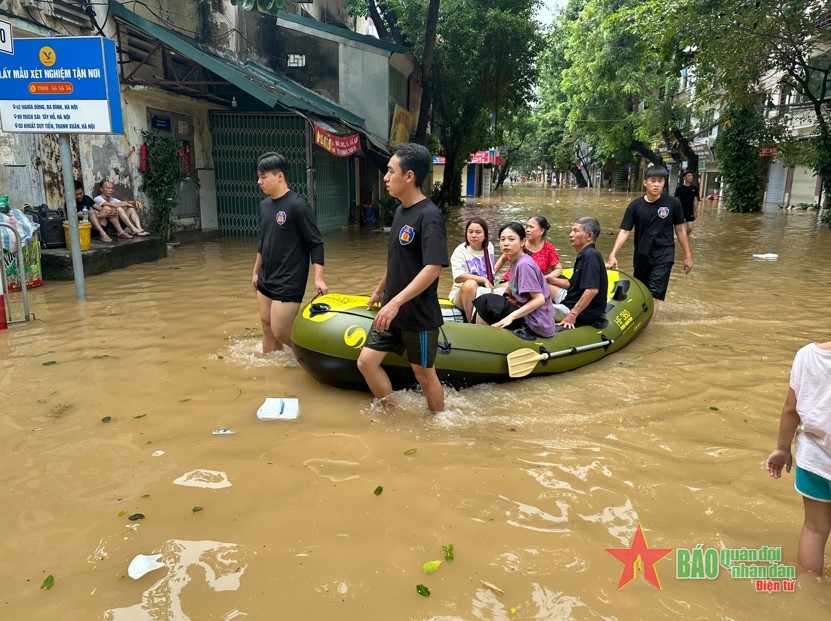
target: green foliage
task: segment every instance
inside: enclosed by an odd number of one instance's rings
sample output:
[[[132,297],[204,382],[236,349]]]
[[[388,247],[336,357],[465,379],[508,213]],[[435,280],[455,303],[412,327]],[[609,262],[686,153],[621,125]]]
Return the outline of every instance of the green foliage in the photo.
[[[781,114],[798,115],[817,124],[816,148],[806,147],[801,155],[795,155],[786,148],[782,149],[790,163],[809,164],[822,179],[824,195],[831,196],[831,131],[829,127],[831,104],[831,31],[828,25],[828,3],[814,0],[718,0],[687,0],[677,3],[668,3],[661,0],[642,0],[633,7],[633,21],[637,22],[644,40],[666,55],[676,50],[687,50],[686,63],[695,73],[697,99],[717,103],[749,104],[755,102],[759,91],[776,91],[796,98],[800,102],[777,110]],[[771,110],[780,107],[778,100],[770,103]]]
[[[820,217],[820,223],[825,226],[831,229],[831,209],[826,208],[822,213]]]
[[[530,17],[536,0],[480,0],[473,8],[467,0],[444,0],[438,26],[440,37],[436,44],[434,70],[435,78],[433,127],[440,137],[446,162],[442,193],[438,205],[458,204],[461,198],[460,181],[464,159],[472,152],[499,143],[506,133],[506,123],[516,111],[525,109],[532,98],[536,76],[536,60],[543,41],[537,23]]]
[[[765,173],[759,153],[760,140],[764,140],[765,133],[764,120],[753,104],[730,104],[724,111],[715,145],[715,149],[720,165],[720,170],[725,186],[726,202],[727,210],[735,212],[758,212],[762,205],[762,195],[765,179]]]
[[[576,165],[575,145],[581,141],[584,153],[591,152],[594,163],[617,166],[632,160],[633,151],[657,160],[653,144],[679,151],[690,130],[690,115],[684,101],[678,97],[678,58],[676,54],[664,55],[646,43],[632,14],[636,3],[626,0],[570,0],[547,35],[547,48],[541,60],[540,103],[536,115],[539,150],[545,155],[544,162],[564,169]]]
[[[272,15],[276,15],[279,10],[284,10],[287,4],[287,0],[230,0],[231,4],[235,6],[241,6],[246,11],[256,11]]]
[[[147,151],[147,170],[142,173],[142,180],[139,188],[148,198],[148,208],[151,219],[150,226],[153,233],[168,240],[173,226],[172,213],[176,205],[181,183],[189,177],[183,172],[179,159],[179,142],[172,136],[158,132],[142,130],[142,135]]]
[[[397,199],[389,195],[385,195],[379,199],[379,216],[383,226],[386,227],[391,227],[396,208],[399,203]]]

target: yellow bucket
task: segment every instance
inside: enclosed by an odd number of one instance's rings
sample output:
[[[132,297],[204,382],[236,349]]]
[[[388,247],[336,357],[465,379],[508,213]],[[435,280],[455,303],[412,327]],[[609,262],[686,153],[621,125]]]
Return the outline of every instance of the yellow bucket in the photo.
[[[91,249],[91,233],[92,225],[88,222],[78,222],[79,229],[80,245],[81,251],[87,251]],[[67,249],[71,250],[71,239],[68,222],[64,220],[63,224],[66,246]]]

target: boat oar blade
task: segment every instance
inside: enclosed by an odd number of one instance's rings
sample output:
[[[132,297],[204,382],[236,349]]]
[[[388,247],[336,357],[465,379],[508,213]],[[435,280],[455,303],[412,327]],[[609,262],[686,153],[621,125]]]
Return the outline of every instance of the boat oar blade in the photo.
[[[529,348],[526,348],[509,353],[507,357],[509,376],[512,378],[524,377],[533,371],[539,361],[546,359],[548,355],[544,353],[539,353]]]

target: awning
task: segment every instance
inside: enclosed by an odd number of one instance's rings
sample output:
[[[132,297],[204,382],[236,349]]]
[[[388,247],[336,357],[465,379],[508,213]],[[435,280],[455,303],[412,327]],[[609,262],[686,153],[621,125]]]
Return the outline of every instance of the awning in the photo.
[[[336,118],[358,127],[364,132],[364,119],[343,108],[321,96],[250,61],[244,63],[232,57],[224,56],[195,40],[161,26],[134,13],[117,2],[109,2],[110,11],[118,20],[145,33],[176,53],[189,59],[223,80],[271,108],[278,106],[303,113],[311,113],[321,117]],[[172,90],[193,97],[199,98],[198,88],[202,88],[205,98],[217,101],[217,90],[206,90],[206,85],[216,86],[216,82],[201,80],[188,82],[187,76],[163,76],[155,82],[145,81],[140,83]],[[231,95],[223,97],[225,105],[231,106]],[[131,84],[131,79],[124,79],[122,85]]]

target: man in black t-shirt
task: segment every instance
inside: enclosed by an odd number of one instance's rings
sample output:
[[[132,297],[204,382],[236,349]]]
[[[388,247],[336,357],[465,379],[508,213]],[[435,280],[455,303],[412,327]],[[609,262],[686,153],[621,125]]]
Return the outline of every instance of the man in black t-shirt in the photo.
[[[594,217],[582,217],[573,223],[569,237],[570,244],[577,252],[572,276],[568,278],[561,276],[554,278],[552,284],[564,290],[564,296],[560,293],[556,294],[555,312],[561,311],[564,315],[559,324],[567,329],[594,324],[605,312],[608,290],[608,279],[605,265],[601,253],[595,249],[595,242],[600,233],[600,224]]]
[[[677,185],[675,192],[675,197],[679,199],[686,221],[686,227],[688,235],[693,231],[693,222],[697,217],[699,212],[700,198],[698,186],[694,185],[694,174],[690,171],[684,172],[682,184]]]
[[[625,211],[615,243],[606,263],[608,269],[617,269],[616,255],[630,235],[631,231],[635,229],[634,277],[646,284],[655,302],[653,314],[657,315],[660,305],[665,297],[675,254],[674,234],[678,239],[685,256],[683,265],[684,273],[692,271],[693,262],[686,230],[684,216],[679,200],[662,193],[669,174],[665,168],[653,165],[646,169],[643,183],[647,194],[632,201]]]
[[[281,154],[269,152],[262,155],[257,162],[258,185],[267,196],[259,205],[260,229],[256,258],[252,278],[252,287],[257,294],[260,318],[263,329],[262,353],[269,353],[291,345],[291,329],[306,289],[310,259],[314,267],[315,288],[320,293],[328,293],[328,288],[323,279],[324,263],[323,240],[316,223],[315,213],[304,199],[288,188],[286,177],[289,161]]]
[[[422,387],[429,408],[433,413],[444,410],[444,392],[434,367],[438,338],[438,329],[443,323],[437,292],[440,271],[449,264],[446,231],[440,210],[420,190],[432,163],[432,157],[424,146],[411,143],[399,144],[388,164],[384,179],[389,194],[401,201],[395,212],[390,234],[387,268],[370,298],[369,309],[383,301],[358,360],[358,366],[374,396],[385,400],[393,391],[389,377],[381,365],[388,352],[406,353],[416,378]],[[387,400],[383,405],[392,408]]]

